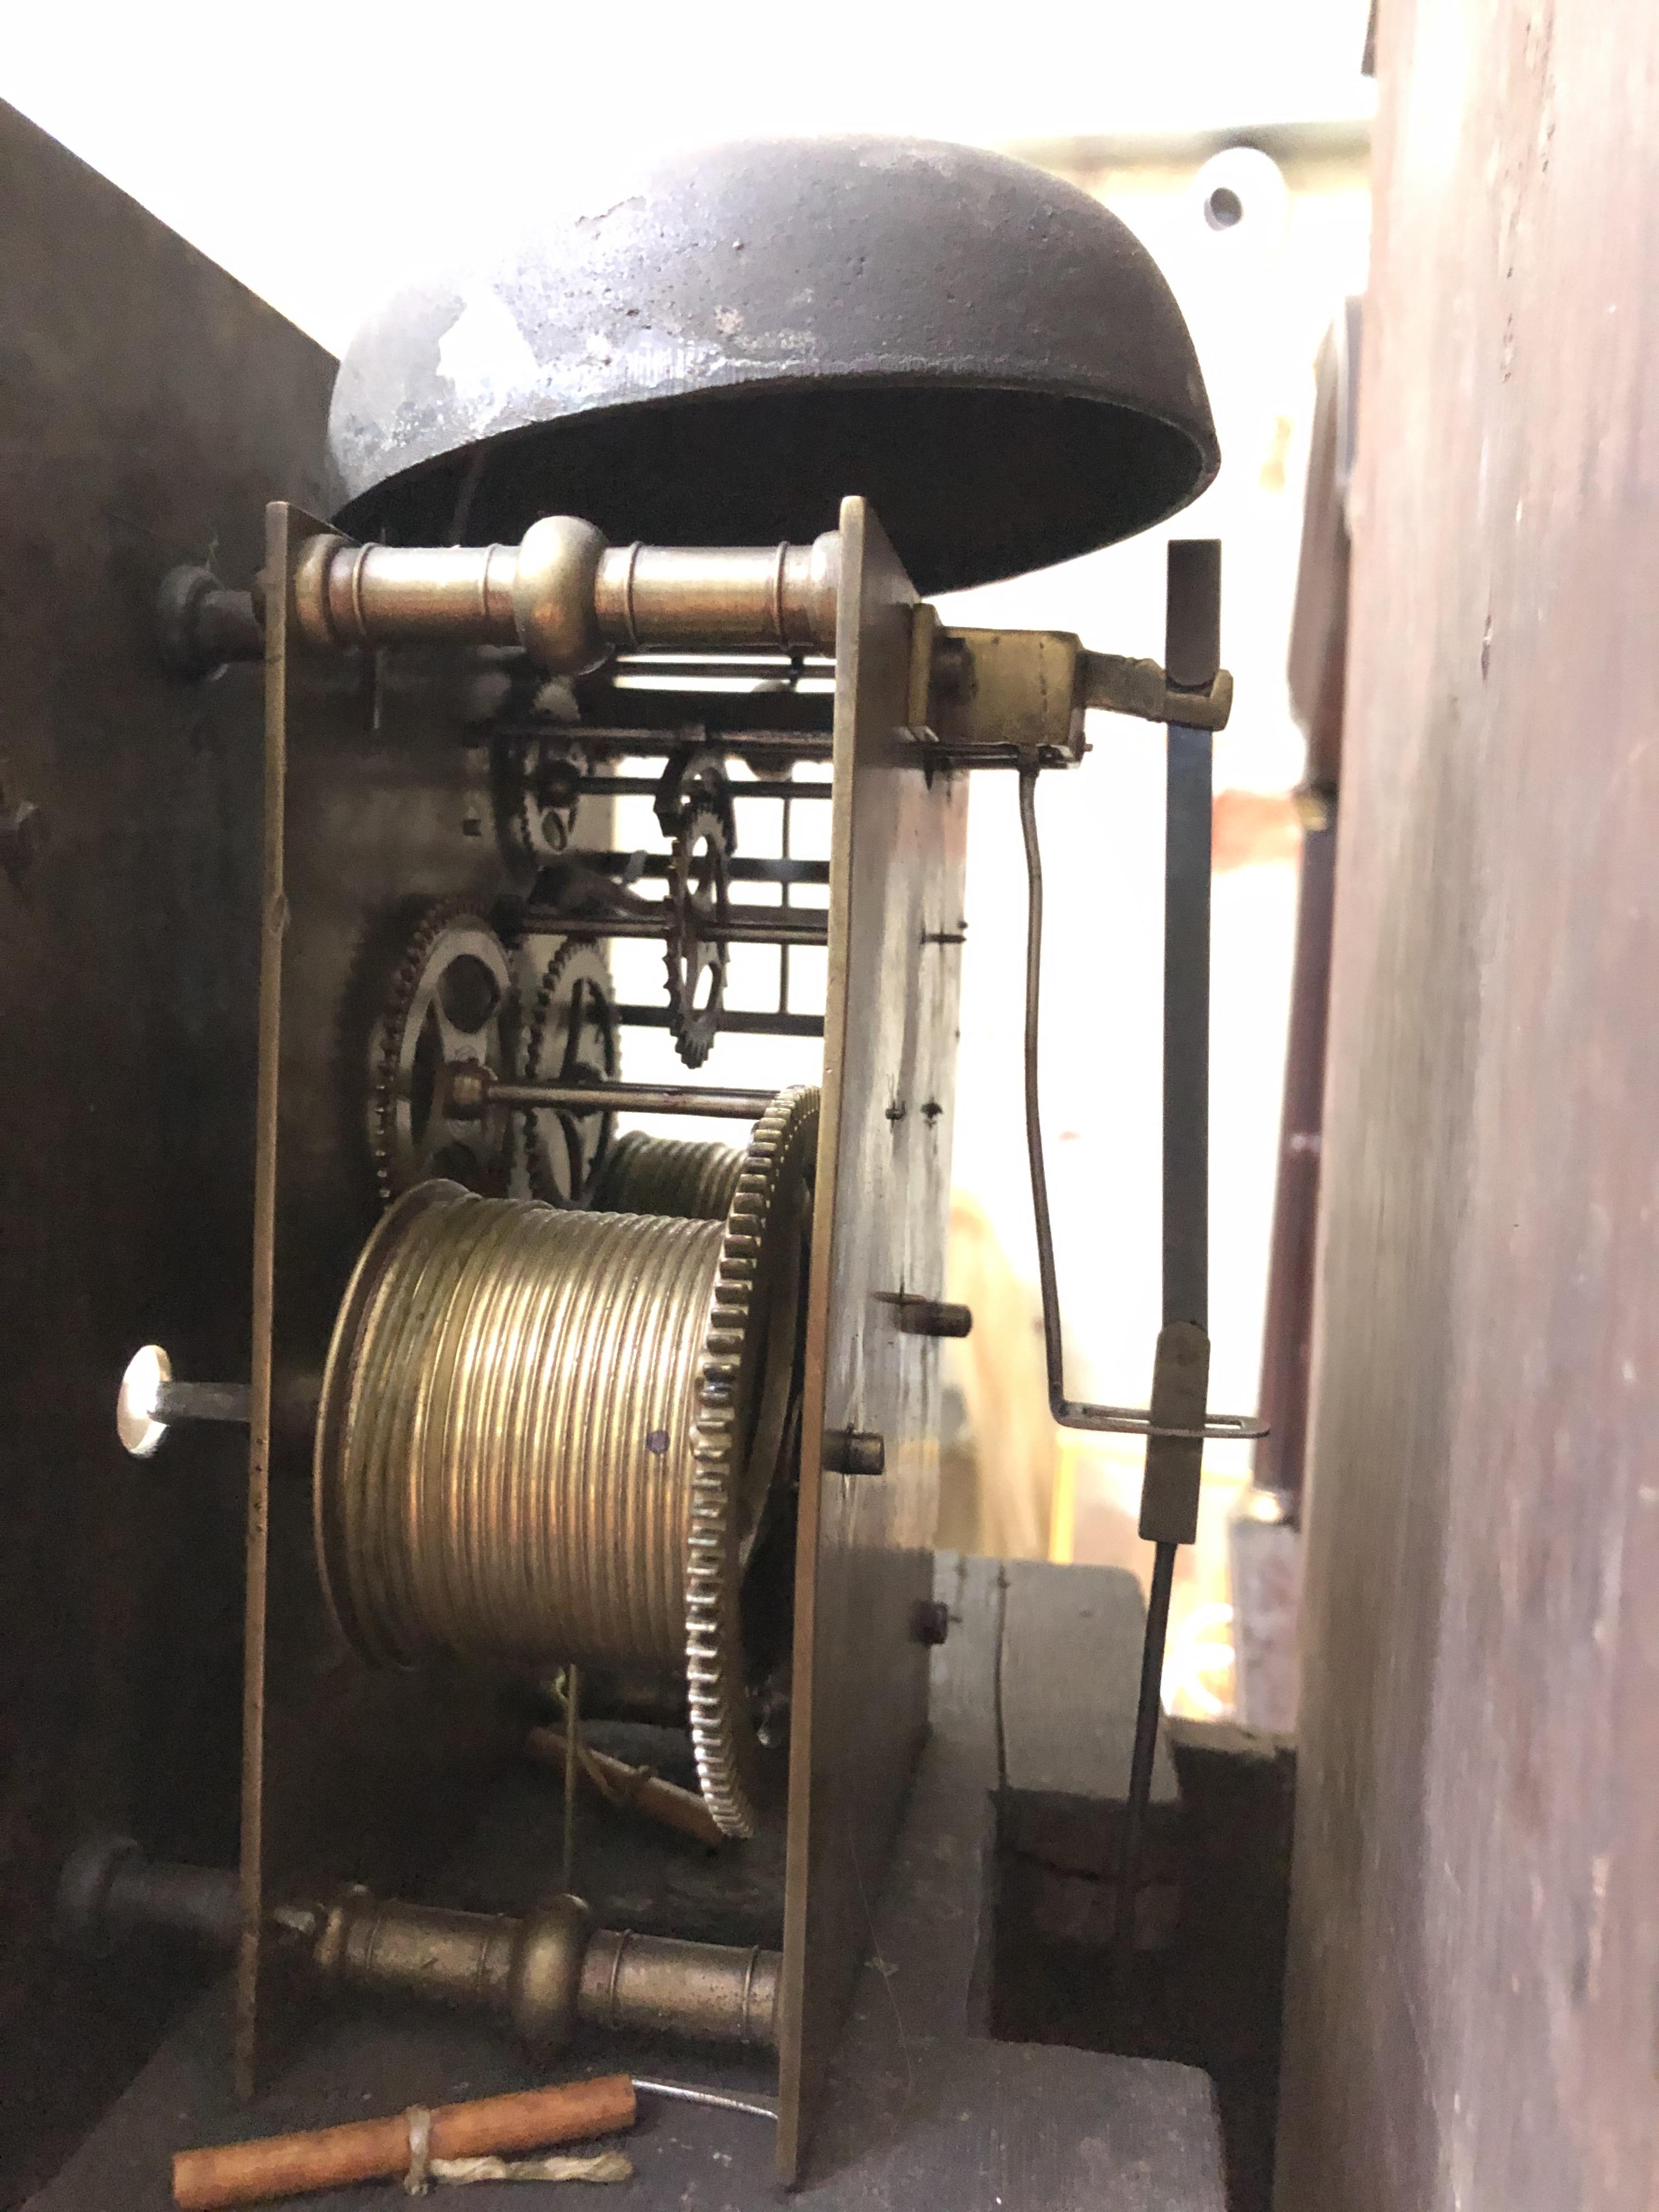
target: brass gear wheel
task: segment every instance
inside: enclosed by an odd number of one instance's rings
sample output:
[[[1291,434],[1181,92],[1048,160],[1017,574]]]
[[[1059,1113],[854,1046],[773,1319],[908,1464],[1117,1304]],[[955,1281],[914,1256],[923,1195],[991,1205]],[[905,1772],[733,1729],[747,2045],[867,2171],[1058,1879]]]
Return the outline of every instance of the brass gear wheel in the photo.
[[[497,740],[491,762],[492,789],[503,857],[513,877],[521,883],[532,883],[538,872],[563,855],[570,846],[580,805],[580,782],[589,768],[588,755],[574,735],[556,733]]]
[[[687,809],[675,836],[666,872],[670,921],[665,954],[670,1030],[683,1062],[695,1068],[708,1058],[720,1025],[728,949],[720,928],[729,909],[729,842],[722,818],[713,807],[699,804]]]
[[[716,750],[706,746],[679,747],[669,756],[653,799],[653,809],[664,836],[674,837],[690,808],[704,806],[718,815],[726,834],[728,853],[735,853],[738,842],[735,809],[724,757]]]
[[[436,902],[422,916],[398,964],[369,1043],[368,1133],[382,1203],[387,1203],[416,1182],[441,1175],[485,1193],[504,1187],[509,1122],[504,1114],[465,1121],[447,1111],[443,1097],[442,1072],[448,1064],[469,1061],[502,1073],[514,1018],[514,991],[508,954],[489,922],[463,900]]]
[[[599,947],[591,939],[568,938],[547,963],[525,1030],[520,1063],[522,1079],[532,1082],[600,1083],[615,1080],[619,1065],[618,1025],[609,967]],[[523,1110],[526,1176],[531,1194],[545,1204],[581,1207],[590,1201],[595,1177],[611,1149],[615,1115],[605,1111],[542,1108]]]
[[[726,1222],[702,1354],[691,1441],[693,1467],[685,1574],[686,1656],[690,1731],[702,1791],[717,1823],[729,1836],[747,1837],[757,1826],[752,1778],[756,1745],[744,1660],[740,1601],[744,1571],[785,1451],[796,1394],[819,1106],[817,1089],[803,1086],[781,1091],[755,1127]],[[777,1332],[793,1334],[795,1356],[785,1363],[768,1356]]]

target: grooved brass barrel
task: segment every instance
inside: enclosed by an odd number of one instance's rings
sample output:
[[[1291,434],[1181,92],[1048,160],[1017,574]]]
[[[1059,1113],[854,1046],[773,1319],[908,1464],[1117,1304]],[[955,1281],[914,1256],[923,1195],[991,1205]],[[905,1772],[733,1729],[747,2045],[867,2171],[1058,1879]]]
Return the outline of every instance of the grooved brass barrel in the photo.
[[[725,1218],[744,1167],[744,1154],[736,1147],[689,1139],[666,1139],[635,1130],[624,1133],[611,1147],[596,1178],[590,1203],[594,1210],[707,1220]]]
[[[550,1667],[561,1662],[684,1680],[690,1734],[705,1802],[724,1834],[754,1832],[754,1733],[743,1645],[742,1587],[768,1498],[794,1439],[819,1100],[814,1088],[781,1091],[759,1116],[720,1220],[584,1212],[480,1196],[446,1180],[416,1183],[388,1211],[364,1249],[342,1303],[324,1375],[314,1453],[313,1507],[320,1577],[343,1634],[371,1662],[410,1663],[440,1655]]]
[[[419,1184],[388,1213],[367,1249],[336,1329],[318,1428],[318,1544],[325,1583],[345,1635],[367,1657],[406,1662],[440,1652],[526,1661],[682,1668],[685,1651],[684,1562],[690,1515],[697,1379],[722,1243],[721,1224],[580,1212],[477,1196],[452,1183]]]

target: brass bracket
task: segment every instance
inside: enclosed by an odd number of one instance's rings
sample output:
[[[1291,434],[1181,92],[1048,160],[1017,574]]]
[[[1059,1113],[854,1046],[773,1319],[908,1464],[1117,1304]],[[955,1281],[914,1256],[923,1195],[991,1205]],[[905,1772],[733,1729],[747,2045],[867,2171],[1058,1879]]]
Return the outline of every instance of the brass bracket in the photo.
[[[1086,750],[1084,716],[1088,708],[1211,732],[1226,726],[1232,702],[1233,678],[1223,669],[1201,690],[1173,686],[1162,665],[1153,660],[1086,651],[1072,634],[1036,630],[945,630],[933,607],[922,603],[913,611],[908,707],[908,733],[923,749],[935,749],[942,763],[962,766],[1014,766],[1027,759],[1048,766],[1076,765]]]
[[[1205,1330],[1191,1322],[1165,1323],[1158,1337],[1139,1529],[1141,1539],[1157,1543],[1191,1544],[1196,1537],[1211,1344]]]
[[[913,629],[912,721],[921,696],[918,644],[928,645],[926,726],[946,757],[964,766],[1012,765],[1033,754],[1049,765],[1076,765],[1085,752],[1081,646],[1073,635],[1040,630],[940,630],[932,609],[918,609]]]

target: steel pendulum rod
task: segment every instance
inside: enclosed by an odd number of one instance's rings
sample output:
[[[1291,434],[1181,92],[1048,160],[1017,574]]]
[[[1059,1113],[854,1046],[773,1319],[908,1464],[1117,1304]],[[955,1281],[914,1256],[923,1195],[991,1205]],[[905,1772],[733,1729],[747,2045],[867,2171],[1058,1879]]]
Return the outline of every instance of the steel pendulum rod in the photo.
[[[1167,1541],[1157,1544],[1148,1597],[1131,1768],[1121,1831],[1115,1887],[1113,1936],[1113,1979],[1121,1990],[1128,1975],[1135,1945],[1136,1903],[1141,1841],[1150,1798],[1161,1705],[1162,1672],[1176,1545]]]
[[[1114,1938],[1115,1972],[1121,1983],[1133,1959],[1140,1844],[1152,1782],[1171,1586],[1177,1547],[1196,1535],[1207,1381],[1208,1133],[1212,741],[1212,732],[1170,721],[1167,738],[1163,1088],[1163,1319],[1152,1393],[1152,1422],[1197,1431],[1186,1437],[1149,1435],[1139,1534],[1154,1544],[1133,1748],[1116,1888]],[[1169,548],[1166,660],[1171,690],[1202,690],[1213,683],[1219,663],[1219,542],[1173,540]]]
[[[1169,1540],[1157,1544],[1148,1595],[1131,1768],[1121,1832],[1115,1890],[1113,1938],[1115,1976],[1121,1983],[1133,1958],[1135,1934],[1135,1909],[1141,1839],[1151,1791],[1161,1705],[1162,1676],[1176,1544]]]

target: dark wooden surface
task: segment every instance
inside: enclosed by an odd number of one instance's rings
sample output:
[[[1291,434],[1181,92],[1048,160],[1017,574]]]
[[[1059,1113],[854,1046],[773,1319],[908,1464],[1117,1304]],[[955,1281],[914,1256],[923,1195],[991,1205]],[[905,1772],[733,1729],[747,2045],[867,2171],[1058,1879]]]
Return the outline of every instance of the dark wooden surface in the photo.
[[[929,1593],[937,1517],[939,1344],[898,1331],[896,1294],[943,1295],[953,1111],[959,948],[927,939],[960,928],[965,855],[966,778],[926,777],[899,732],[908,711],[910,585],[866,502],[849,498],[841,510],[842,579],[837,641],[830,942],[815,1237],[807,1328],[793,1666],[789,1891],[785,1928],[779,2167],[794,2171],[868,1936],[868,1895],[878,1884],[927,1714],[927,1656],[911,1631],[915,1605]],[[881,1477],[820,1472],[823,1427],[878,1432],[885,1441]]]
[[[998,1680],[1005,1790],[1024,1801],[1050,1797],[1100,1802],[1122,1798],[1127,1790],[1134,1735],[1133,1692],[1141,1662],[1146,1611],[1138,1584],[1129,1574],[1076,1576],[1068,1568],[1037,1561],[1006,1564],[1006,1617]],[[1177,1787],[1165,1733],[1161,1729],[1155,1755],[1152,1794],[1154,1803],[1173,1801]],[[1055,1692],[1060,1680],[1067,1683],[1066,1695]]]
[[[1205,2076],[1189,2066],[988,2039],[993,1806],[1000,1776],[995,1696],[1004,1599],[997,1562],[940,1558],[937,1586],[953,1613],[950,1639],[932,1660],[933,1724],[884,1887],[870,1898],[870,1956],[860,1972],[798,2201],[828,2212],[900,2212],[933,2204],[957,2212],[1222,2212],[1220,2158],[1213,2095]],[[337,2015],[252,2112],[236,2106],[229,2090],[230,2005],[218,1992],[182,2027],[31,2208],[30,2212],[163,2212],[173,2149],[525,2086],[530,2078],[508,2041],[451,2017],[383,2012]],[[617,2202],[645,2212],[738,2212],[789,2202],[774,2179],[774,2128],[769,2120],[645,2099],[641,2126],[626,2142],[639,2176]],[[769,2086],[769,2069],[752,2061],[590,2037],[571,2055],[570,2073],[632,2070],[752,2094]],[[522,1880],[521,1850],[487,1816],[478,1841],[450,1873],[451,1891],[473,1903],[497,1899]],[[483,2184],[467,2198],[469,2212],[522,2212],[522,2189]],[[343,2212],[378,2198],[356,2191],[308,2199],[319,2212]],[[1059,1571],[1098,1587],[1128,1580],[1113,1570]],[[1074,1674],[1055,1683],[1060,1703],[1091,1696]],[[1133,1681],[1099,1686],[1114,1701],[1133,1698]]]
[[[1305,1466],[1336,846],[1335,814],[1340,772],[1351,550],[1347,512],[1356,424],[1360,302],[1350,299],[1340,309],[1320,349],[1287,674],[1291,711],[1307,741],[1297,921],[1258,1403],[1265,1433],[1255,1448],[1252,1476],[1257,1488],[1277,1493],[1291,1520],[1298,1510]],[[1285,1728],[1294,1724],[1295,1607],[1257,1608],[1258,1590],[1248,1571],[1241,1588],[1236,1547],[1233,1601],[1238,1653],[1237,1706],[1256,1724]],[[1297,1540],[1288,1536],[1261,1543],[1260,1557],[1294,1553]]]
[[[1009,1562],[1004,1566],[1004,1616],[996,1687],[1001,1760],[997,1820],[1005,1899],[1027,1868],[1039,1869],[1030,1919],[1035,1932],[1097,1950],[1109,1939],[1121,1856],[1121,1813],[1127,1789],[1134,1735],[1134,1696],[1142,1656],[1146,1610],[1139,1584],[1127,1571],[1076,1575],[1069,1567],[1036,1561]],[[1139,1941],[1166,1940],[1176,1905],[1178,1804],[1167,1726],[1161,1726],[1154,1757],[1147,1840],[1140,1856],[1136,1911]],[[1097,1955],[1086,1971],[1102,1972]]]
[[[1228,1546],[1235,1653],[1235,1712],[1243,1725],[1294,1735],[1300,1667],[1298,1623],[1302,1576],[1301,1529],[1286,1520],[1268,1521],[1241,1514],[1231,1524]]]
[[[1400,0],[1379,9],[1378,217],[1363,371],[1304,1623],[1304,1674],[1278,2195],[1281,2212],[1634,2211],[1659,2192],[1659,1241],[1655,1233],[1659,770],[1652,690],[1659,572],[1659,445],[1654,300],[1659,268],[1659,13],[1645,0],[1562,9],[1461,0]]]
[[[170,566],[212,560],[227,582],[245,583],[260,562],[264,504],[275,495],[319,500],[322,434],[334,362],[322,349],[13,110],[0,105],[0,814],[32,804],[43,839],[27,862],[0,872],[0,1049],[8,1089],[0,1186],[0,1477],[7,1526],[0,1553],[0,2203],[42,2174],[156,2040],[191,1972],[83,1974],[51,1946],[51,1901],[61,1860],[88,1829],[127,1828],[156,1852],[227,1861],[236,1848],[243,1449],[235,1431],[179,1432],[149,1465],[126,1459],[113,1433],[114,1394],[130,1353],[160,1340],[185,1376],[246,1380],[258,870],[260,672],[235,666],[204,685],[168,677],[154,649],[153,599]]]
[[[1127,1976],[1115,1972],[1111,1951],[1144,1614],[1139,1587],[1127,1573],[1007,1562],[998,1678],[1002,1754],[997,1805],[997,1869],[991,2024],[997,2037],[1136,2054],[1201,2067],[1215,2083],[1224,2147],[1229,2212],[1265,2212],[1270,2198],[1294,1767],[1290,1741],[1219,1723],[1166,1719],[1160,1730],[1152,1797],[1138,1864],[1135,1958]]]
[[[1316,791],[1334,793],[1340,784],[1346,687],[1351,552],[1348,502],[1354,461],[1363,303],[1352,298],[1341,305],[1321,346],[1315,367],[1316,391],[1295,597],[1287,653],[1287,679],[1292,714],[1309,743],[1304,782]]]
[[[1155,1804],[1143,1832],[1136,1913],[1139,1942],[1128,1972],[1115,1972],[1112,1947],[1122,1802],[1070,1801],[1062,1821],[1052,1796],[1028,1799],[1005,1787],[1000,1801],[992,2031],[997,2037],[1170,2060],[1203,2069],[1214,2086],[1224,2143],[1227,2212],[1267,2212],[1270,2206],[1294,1778],[1294,1752],[1288,1741],[1221,1723],[1174,1720],[1167,1724],[1180,1783],[1180,1802]]]
[[[933,1660],[930,1736],[875,1918],[872,1956],[861,1974],[807,2167],[809,2179],[837,2208],[949,2206],[969,2212],[1089,2206],[1095,2212],[1180,2212],[1223,2204],[1219,2138],[1211,2083],[1195,2068],[991,2039],[996,1800],[1008,1755],[1029,1769],[1033,1762],[998,1715],[997,1684],[1008,1641],[1007,1598],[1019,1568],[941,1553],[936,1585],[951,1609],[951,1638]],[[1139,1608],[1133,1579],[1118,1569],[1050,1569],[1082,1596],[1061,1610],[1085,1632],[1072,1648],[1055,1639],[1050,1699],[1086,1735],[1088,1715],[1101,1703],[1132,1712],[1136,1673],[1091,1679],[1094,1620]]]

